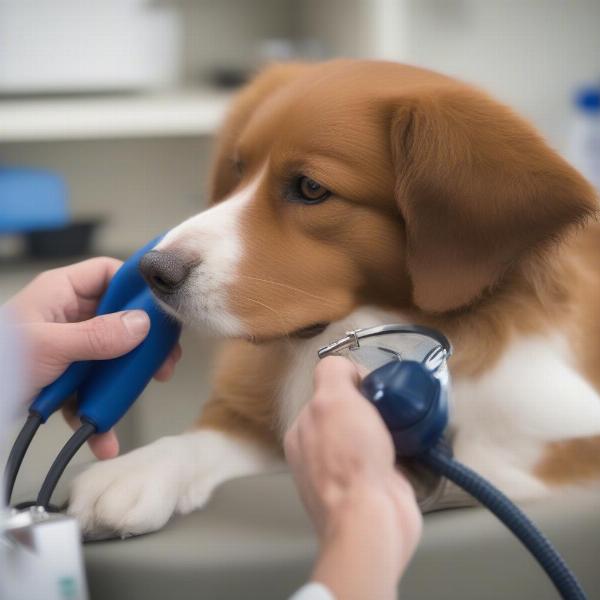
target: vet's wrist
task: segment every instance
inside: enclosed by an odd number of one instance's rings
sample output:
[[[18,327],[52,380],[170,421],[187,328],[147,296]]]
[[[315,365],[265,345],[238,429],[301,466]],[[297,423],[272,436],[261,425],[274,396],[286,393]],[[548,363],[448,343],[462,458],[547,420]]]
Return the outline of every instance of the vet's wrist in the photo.
[[[402,476],[392,471],[389,476],[384,479],[358,478],[343,490],[338,490],[336,494],[331,494],[328,504],[326,528],[322,533],[325,538],[335,536],[337,531],[345,529],[362,518],[376,526],[381,520],[381,526],[394,521],[398,522],[405,518],[405,513],[410,511],[416,503],[412,489]]]
[[[347,579],[352,572],[351,578],[345,582],[344,587],[350,580],[357,589],[374,584],[372,580],[377,578],[377,586],[381,591],[381,597],[387,597],[387,592],[394,594],[400,576],[405,566],[404,530],[400,522],[402,511],[398,504],[398,494],[389,486],[376,486],[365,482],[350,489],[329,514],[322,533],[320,555],[313,577],[317,581],[329,586],[338,598],[346,598],[349,591],[340,592],[341,582],[337,580],[340,574]]]
[[[400,512],[399,497],[391,485],[387,485],[374,488],[367,484],[351,489],[339,503],[332,516],[329,535],[335,537],[338,533],[363,522],[369,523],[372,529],[379,528],[383,529],[392,524],[398,522]]]

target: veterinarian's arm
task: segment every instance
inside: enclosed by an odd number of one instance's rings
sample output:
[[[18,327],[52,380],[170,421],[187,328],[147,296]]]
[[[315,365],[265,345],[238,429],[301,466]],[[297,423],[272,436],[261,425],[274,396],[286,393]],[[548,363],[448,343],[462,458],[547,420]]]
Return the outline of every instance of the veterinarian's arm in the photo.
[[[148,333],[150,325],[148,315],[142,311],[129,311],[94,317],[96,307],[110,280],[122,263],[113,258],[95,258],[69,266],[44,272],[36,278],[7,303],[6,307],[16,318],[18,329],[29,348],[28,392],[31,397],[60,376],[72,362],[83,360],[111,359],[125,354],[142,342]],[[109,458],[118,454],[118,442],[114,431],[91,437],[89,445],[98,458]],[[154,377],[160,380],[166,380],[172,375],[175,364],[182,353],[178,346]],[[80,424],[71,407],[67,406],[63,411],[68,422],[76,429]]]
[[[293,472],[301,497],[314,524],[320,540],[320,552],[312,577],[313,581],[324,585],[337,600],[357,600],[366,598],[391,599],[396,597],[398,581],[414,552],[421,533],[422,521],[410,484],[395,468],[393,443],[385,426],[376,411],[357,390],[358,376],[354,367],[349,361],[339,358],[327,358],[319,364],[315,374],[315,393],[287,434],[285,442],[286,456]]]

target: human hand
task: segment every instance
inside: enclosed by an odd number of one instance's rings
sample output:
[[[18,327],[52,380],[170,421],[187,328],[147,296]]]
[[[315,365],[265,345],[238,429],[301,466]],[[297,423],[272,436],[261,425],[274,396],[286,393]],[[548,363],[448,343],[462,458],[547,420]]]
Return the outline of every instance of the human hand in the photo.
[[[94,318],[98,303],[108,284],[122,263],[114,258],[95,258],[69,266],[47,271],[38,276],[7,303],[7,307],[16,316],[17,326],[29,350],[29,390],[31,397],[60,376],[72,362],[83,360],[97,360],[114,358],[125,354],[141,343],[148,333],[150,325],[148,316],[143,310],[124,311]],[[99,459],[112,458],[118,454],[119,446],[115,431],[111,431],[91,437],[88,445]],[[172,376],[177,362],[181,356],[181,349],[178,344],[154,377],[164,382]],[[75,429],[81,424],[75,413],[76,408],[72,402],[64,405],[63,413],[68,423]]]
[[[421,533],[422,521],[411,485],[395,467],[395,454],[391,437],[377,411],[358,391],[359,376],[353,364],[345,359],[333,357],[320,362],[315,372],[315,392],[285,437],[285,451],[301,497],[314,524],[321,542],[320,556],[312,578],[327,585],[336,598],[394,598],[397,582],[414,552]]]

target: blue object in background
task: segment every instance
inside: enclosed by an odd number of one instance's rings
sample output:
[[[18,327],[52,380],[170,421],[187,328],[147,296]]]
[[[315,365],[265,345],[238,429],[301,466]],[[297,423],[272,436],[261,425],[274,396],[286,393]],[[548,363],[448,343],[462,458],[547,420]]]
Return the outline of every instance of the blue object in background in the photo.
[[[600,85],[588,85],[579,89],[574,97],[575,110],[571,119],[570,133],[567,139],[566,156],[572,164],[600,192]]]
[[[590,114],[600,114],[600,86],[586,86],[588,87],[583,87],[577,91],[575,98],[575,104],[580,110]]]
[[[51,171],[31,168],[16,168],[0,167],[0,234],[28,232],[43,229],[59,228],[68,224],[70,220],[68,205],[68,190],[65,180],[58,174]]]

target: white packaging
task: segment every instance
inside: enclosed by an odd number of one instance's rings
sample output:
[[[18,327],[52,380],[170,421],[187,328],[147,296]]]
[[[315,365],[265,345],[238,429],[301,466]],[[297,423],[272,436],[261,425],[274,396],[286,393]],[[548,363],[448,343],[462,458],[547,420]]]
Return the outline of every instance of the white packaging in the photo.
[[[180,22],[176,7],[143,0],[0,0],[0,93],[8,94],[137,90],[168,87],[176,83],[179,76],[180,54]]]
[[[76,520],[61,514],[48,514],[40,507],[34,507],[28,510],[0,513],[0,597],[4,600],[88,600],[88,595],[81,543],[81,534]]]

